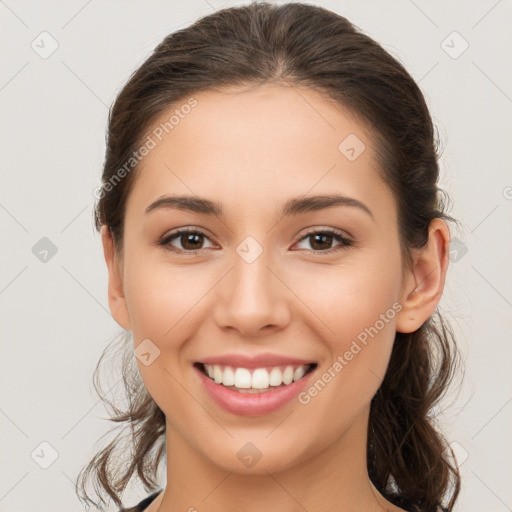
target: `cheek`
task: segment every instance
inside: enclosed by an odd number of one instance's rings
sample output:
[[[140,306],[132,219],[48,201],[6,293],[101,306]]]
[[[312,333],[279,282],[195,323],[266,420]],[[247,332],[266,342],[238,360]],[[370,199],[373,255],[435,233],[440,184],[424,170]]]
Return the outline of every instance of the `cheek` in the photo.
[[[302,292],[306,294],[306,285],[311,290],[308,296],[312,298],[315,316],[311,316],[311,323],[318,327],[322,324],[323,340],[328,350],[328,358],[322,362],[322,371],[300,398],[307,411],[314,409],[318,428],[323,424],[333,424],[329,435],[336,436],[342,422],[349,424],[368,404],[378,389],[386,372],[394,341],[396,317],[402,306],[398,301],[401,284],[401,266],[399,254],[389,251],[378,256],[359,260],[357,264],[335,269],[323,289],[310,286],[313,281],[320,282],[320,274],[310,274]],[[333,423],[333,413],[337,418]]]
[[[177,267],[141,258],[138,264],[131,265],[128,261],[125,270],[125,295],[135,339],[142,337],[160,340],[174,338],[188,322],[188,315],[194,316],[194,308],[201,300],[208,288],[204,281],[197,278],[192,266]]]
[[[312,311],[302,318],[308,322],[310,328],[323,342],[327,352],[321,362],[323,372],[317,385],[304,398],[305,403],[311,398],[316,404],[325,420],[332,414],[331,406],[335,404],[345,410],[355,412],[368,403],[377,390],[386,372],[395,336],[396,317],[402,306],[398,301],[401,285],[401,266],[399,253],[390,251],[348,262],[342,266],[329,268],[326,274],[326,268],[317,267],[294,281],[301,284],[297,291],[298,296],[307,298],[307,305]]]
[[[149,339],[157,346],[160,352],[153,362],[147,366],[137,359],[140,374],[145,386],[156,403],[163,410],[170,421],[176,420],[171,411],[182,411],[184,416],[196,410],[190,404],[190,396],[182,385],[189,377],[183,349],[187,341],[198,327],[198,322],[194,321],[201,305],[201,300],[209,286],[194,271],[192,266],[175,267],[154,259],[140,256],[125,262],[125,293],[132,327],[135,349],[142,340]],[[195,418],[188,418],[188,424]]]
[[[329,346],[331,355],[338,354],[346,349],[347,344],[358,337],[364,338],[364,333],[375,327],[387,337],[394,332],[396,310],[401,307],[397,304],[401,287],[401,267],[399,255],[392,251],[376,255],[368,253],[367,257],[348,259],[342,264],[334,266],[310,265],[307,271],[298,267],[288,277],[296,294],[304,300],[308,312],[304,314],[302,320],[307,321],[314,332],[320,333]]]

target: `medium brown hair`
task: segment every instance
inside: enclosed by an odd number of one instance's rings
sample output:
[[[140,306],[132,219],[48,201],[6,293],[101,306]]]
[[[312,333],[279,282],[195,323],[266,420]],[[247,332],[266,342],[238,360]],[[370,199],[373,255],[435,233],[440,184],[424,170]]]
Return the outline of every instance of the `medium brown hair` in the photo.
[[[221,10],[167,36],[129,79],[110,110],[102,186],[95,212],[96,228],[107,225],[117,250],[121,254],[126,201],[139,167],[127,168],[158,117],[201,91],[233,86],[259,85],[268,82],[309,88],[345,107],[372,130],[378,169],[396,198],[401,247],[409,263],[411,248],[421,248],[427,243],[429,223],[436,218],[449,220],[442,192],[438,187],[438,149],[432,121],[422,92],[403,66],[377,43],[340,15],[318,6],[296,3],[278,6],[266,3],[254,3],[245,6]],[[454,456],[432,417],[432,412],[455,374],[459,353],[448,325],[437,310],[416,332],[396,335],[388,369],[381,385],[371,402],[367,447],[368,476],[380,493],[393,504],[412,511],[435,512],[442,506],[451,512],[460,491],[460,472],[444,454]],[[123,439],[119,436],[95,455],[77,478],[77,493],[81,492],[87,503],[99,504],[91,501],[86,491],[86,480],[93,475],[96,495],[102,500],[105,493],[121,506],[120,495],[136,472],[147,490],[156,488],[156,474],[165,449],[165,416],[147,392],[134,361],[133,347],[125,338],[119,346],[107,347],[96,368],[93,379],[100,396],[112,409],[112,421],[122,424],[128,432],[124,465],[117,453]],[[129,404],[122,411],[100,391],[99,371],[103,359],[109,350],[123,358],[121,372]]]

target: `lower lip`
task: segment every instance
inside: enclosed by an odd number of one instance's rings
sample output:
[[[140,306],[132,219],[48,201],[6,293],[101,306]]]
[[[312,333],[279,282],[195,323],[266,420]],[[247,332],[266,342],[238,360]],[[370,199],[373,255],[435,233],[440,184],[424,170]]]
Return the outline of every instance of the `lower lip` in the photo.
[[[244,416],[257,416],[273,412],[283,407],[297,396],[304,387],[306,383],[315,370],[311,371],[299,380],[288,385],[279,387],[273,390],[260,393],[246,393],[235,391],[217,383],[208,377],[197,367],[196,370],[199,374],[205,388],[215,402],[221,407],[231,413]]]

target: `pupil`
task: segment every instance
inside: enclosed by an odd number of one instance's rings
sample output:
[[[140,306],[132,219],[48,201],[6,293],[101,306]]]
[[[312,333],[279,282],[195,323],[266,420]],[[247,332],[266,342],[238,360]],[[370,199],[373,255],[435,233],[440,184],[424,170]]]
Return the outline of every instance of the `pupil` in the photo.
[[[184,235],[185,240],[185,244],[181,244],[186,248],[187,244],[190,244],[192,249],[196,249],[197,247],[197,242],[199,242],[198,238],[202,235],[196,234],[188,234]],[[191,239],[195,239],[196,244],[193,243],[195,242]]]
[[[322,234],[317,234],[313,235],[315,241],[313,245],[317,243],[317,239],[323,239],[324,241],[320,241],[320,245],[325,244],[327,243],[328,247],[330,245],[329,241],[330,242],[332,238],[332,235]],[[325,247],[321,247],[320,249],[325,249]],[[328,241],[326,242],[325,242],[326,237]]]

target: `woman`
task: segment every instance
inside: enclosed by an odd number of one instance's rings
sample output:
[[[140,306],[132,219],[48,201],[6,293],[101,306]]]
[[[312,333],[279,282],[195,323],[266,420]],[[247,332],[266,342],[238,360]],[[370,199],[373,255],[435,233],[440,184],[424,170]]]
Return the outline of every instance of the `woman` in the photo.
[[[451,380],[458,352],[437,310],[448,266],[449,220],[437,185],[438,167],[432,122],[422,94],[406,70],[376,43],[340,16],[321,7],[296,3],[279,6],[258,3],[222,10],[168,36],[134,74],[118,96],[110,114],[106,157],[96,216],[109,274],[108,295],[113,318],[129,333],[118,350],[125,357],[123,375],[130,404],[125,412],[114,407],[113,421],[127,424],[132,444],[125,461],[119,459],[119,438],[97,454],[78,478],[87,501],[85,486],[88,476],[123,509],[120,495],[135,472],[152,493],[132,509],[150,512],[193,511],[423,511],[452,510],[460,489],[460,473],[445,455],[451,451],[429,415]],[[168,484],[157,493],[156,472],[165,453]]]

